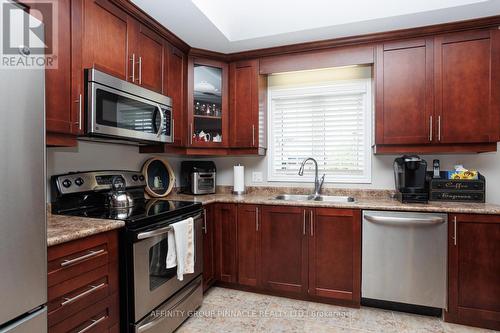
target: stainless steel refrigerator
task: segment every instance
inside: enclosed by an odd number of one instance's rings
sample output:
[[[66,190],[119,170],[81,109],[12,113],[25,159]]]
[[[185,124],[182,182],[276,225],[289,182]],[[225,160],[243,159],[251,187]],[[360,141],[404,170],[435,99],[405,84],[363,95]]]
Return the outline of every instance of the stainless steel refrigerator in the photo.
[[[0,251],[0,333],[28,333],[47,332],[47,263],[46,233],[45,148],[45,74],[43,69],[32,69],[16,68],[6,69],[2,67],[0,71]],[[15,30],[11,34],[24,32]]]

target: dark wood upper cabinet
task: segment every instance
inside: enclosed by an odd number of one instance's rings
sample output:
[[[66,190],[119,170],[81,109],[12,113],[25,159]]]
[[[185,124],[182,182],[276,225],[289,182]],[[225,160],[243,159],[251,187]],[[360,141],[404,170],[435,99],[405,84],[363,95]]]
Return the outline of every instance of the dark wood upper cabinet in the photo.
[[[134,83],[157,92],[162,93],[163,88],[164,44],[164,40],[157,34],[136,20],[131,19],[132,34],[130,39],[131,43],[129,45],[129,54],[133,54],[135,63]]]
[[[361,277],[361,231],[360,210],[331,209],[327,208],[310,209],[306,214],[310,224],[309,233],[309,295],[323,297],[358,305],[360,301]]]
[[[178,146],[183,146],[186,141],[186,128],[185,121],[186,111],[184,102],[185,98],[186,84],[185,75],[187,66],[185,54],[173,46],[167,45],[166,44],[164,61],[165,65],[164,78],[164,94],[168,96],[172,99],[173,120],[173,134],[174,140],[173,145]]]
[[[449,299],[448,311],[444,314],[446,321],[498,330],[500,329],[500,285],[499,281],[500,267],[500,216],[484,215],[463,215],[459,214],[449,216],[448,265],[449,287],[448,295]]]
[[[494,124],[493,120],[497,119],[496,113],[500,112],[498,101],[493,100],[494,90],[499,88],[492,85],[492,70],[498,71],[500,68],[492,69],[493,56],[499,57],[500,54],[493,54],[491,30],[479,30],[443,35],[435,38],[435,110],[437,118],[437,138],[440,143],[475,143],[496,141],[499,124]]]
[[[260,207],[257,205],[252,205],[242,204],[238,206],[237,226],[238,256],[238,284],[255,287],[260,286],[261,259],[260,250],[261,237],[260,226]]]
[[[236,205],[230,204],[217,204],[214,206],[215,236],[215,247],[216,257],[215,261],[216,267],[216,276],[217,280],[232,283],[237,283],[237,209]]]
[[[376,65],[376,144],[426,144],[432,142],[433,92],[433,40],[429,39],[422,39],[384,43],[377,46]]]
[[[307,294],[308,269],[307,264],[308,260],[307,255],[307,239],[306,212],[305,208],[284,206],[262,206],[262,213],[261,233],[262,241],[261,255],[262,269],[262,279],[263,287],[268,290],[296,294]]]
[[[230,82],[230,139],[231,147],[238,148],[249,148],[258,147],[259,132],[259,60],[250,60],[248,61],[242,61],[230,64],[229,80]]]
[[[135,64],[129,59],[128,46],[132,35],[131,31],[131,27],[135,22],[126,13],[109,1],[101,0],[83,0],[84,7],[83,20],[83,44],[82,48],[83,56],[83,69],[88,68],[95,67],[119,78],[130,81],[130,78],[127,76]]]
[[[229,89],[228,74],[228,64],[220,61],[190,57],[188,60],[187,109],[188,137],[187,146],[199,148],[227,148],[229,145],[229,112],[228,93]]]
[[[215,236],[214,227],[214,213],[213,206],[209,205],[204,208],[204,216],[203,239],[203,290],[206,291],[215,281],[215,261],[214,234]]]

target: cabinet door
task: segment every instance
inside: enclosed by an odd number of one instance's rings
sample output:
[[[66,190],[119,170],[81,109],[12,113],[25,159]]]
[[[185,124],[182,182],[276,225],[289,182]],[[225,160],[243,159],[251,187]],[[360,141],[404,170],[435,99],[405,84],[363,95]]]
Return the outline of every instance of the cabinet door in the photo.
[[[491,124],[496,118],[493,112],[498,112],[493,105],[492,96],[492,89],[498,89],[491,85],[492,61],[490,30],[480,30],[439,36],[435,40],[435,107],[437,115],[437,131],[438,141],[442,143],[472,143],[489,142],[493,134],[492,126],[499,127],[498,124]]]
[[[213,206],[207,206],[204,210],[204,221],[203,254],[203,290],[206,291],[215,280],[215,264],[214,241],[214,225]]]
[[[162,38],[158,35],[140,23],[134,20],[133,38],[134,42],[133,52],[136,56],[136,83],[144,87],[162,93],[163,78],[164,42]]]
[[[448,260],[449,278],[449,309],[445,317],[447,321],[499,330],[500,326],[500,239],[500,216],[484,215],[451,215],[449,221],[449,256]]]
[[[186,64],[186,57],[184,53],[172,46],[166,44],[166,59],[168,59],[168,66],[165,64],[164,80],[166,83],[164,86],[164,93],[172,99],[173,119],[174,123],[173,128],[174,145],[179,146],[184,146],[186,134],[185,117],[185,107],[184,100]]]
[[[256,287],[260,285],[260,269],[261,265],[260,260],[260,207],[256,205],[238,205],[237,231],[238,251],[238,283],[241,285]]]
[[[258,81],[259,77],[258,68],[259,63],[257,59],[248,61],[242,61],[230,64],[230,72],[229,76],[230,84],[230,140],[232,148],[248,148],[257,147],[258,133],[259,100],[258,87]]]
[[[129,67],[133,66],[128,60],[128,42],[130,31],[130,19],[127,14],[109,1],[101,0],[88,0],[84,1],[83,48],[82,46],[83,57],[83,67],[88,68],[95,67],[120,78],[126,80]]]
[[[262,263],[262,281],[264,288],[269,290],[299,294],[305,294],[307,291],[307,241],[306,210],[299,207],[275,206],[262,206],[262,245],[261,249],[262,253],[261,259]]]
[[[230,204],[217,204],[214,209],[215,225],[216,267],[216,278],[221,281],[235,283],[237,280],[237,230],[237,214],[236,205]]]
[[[376,144],[424,144],[432,141],[434,135],[432,127],[433,107],[433,43],[431,38],[387,43],[377,46],[376,69]]]
[[[356,304],[360,304],[361,272],[361,244],[360,211],[322,208],[309,211],[310,224],[309,239],[309,295],[331,298]]]

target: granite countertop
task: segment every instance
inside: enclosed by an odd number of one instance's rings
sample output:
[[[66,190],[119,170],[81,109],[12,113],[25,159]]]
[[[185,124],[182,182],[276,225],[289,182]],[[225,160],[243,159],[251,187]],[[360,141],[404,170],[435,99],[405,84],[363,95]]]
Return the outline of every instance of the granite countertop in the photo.
[[[93,235],[123,227],[125,224],[123,221],[115,220],[97,219],[62,215],[53,215],[49,214],[47,217],[47,246],[51,246],[82,238]]]
[[[277,194],[286,193],[297,193],[297,191],[283,189],[279,191],[274,190],[252,190],[247,194],[238,196],[226,192],[208,195],[200,195],[172,194],[165,198],[167,200],[179,200],[200,202],[204,205],[214,203],[238,203],[268,205],[280,205],[295,206],[337,208],[359,209],[368,210],[380,210],[403,211],[426,212],[485,214],[500,214],[500,205],[485,203],[472,203],[442,202],[432,201],[427,204],[404,204],[390,197],[392,191],[356,190],[336,190],[332,192],[323,194],[330,195],[353,196],[357,200],[353,202],[338,203],[328,202],[300,201],[286,201],[273,199]],[[302,191],[298,190],[298,192],[305,193],[311,193],[311,191]]]

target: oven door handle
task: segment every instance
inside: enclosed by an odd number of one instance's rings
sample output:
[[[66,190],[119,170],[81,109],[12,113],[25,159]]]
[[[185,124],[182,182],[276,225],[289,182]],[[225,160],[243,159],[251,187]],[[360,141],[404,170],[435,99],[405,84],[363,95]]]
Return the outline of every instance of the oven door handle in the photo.
[[[164,234],[168,232],[172,229],[172,225],[170,225],[165,227],[153,230],[152,231],[142,232],[137,235],[137,239],[140,240],[151,238],[157,236]],[[202,214],[199,214],[195,216],[194,215],[193,219],[196,220],[202,217]]]
[[[157,133],[157,136],[161,136],[164,126],[165,116],[163,110],[159,104],[157,104],[157,108],[160,115],[160,124],[159,129]]]

